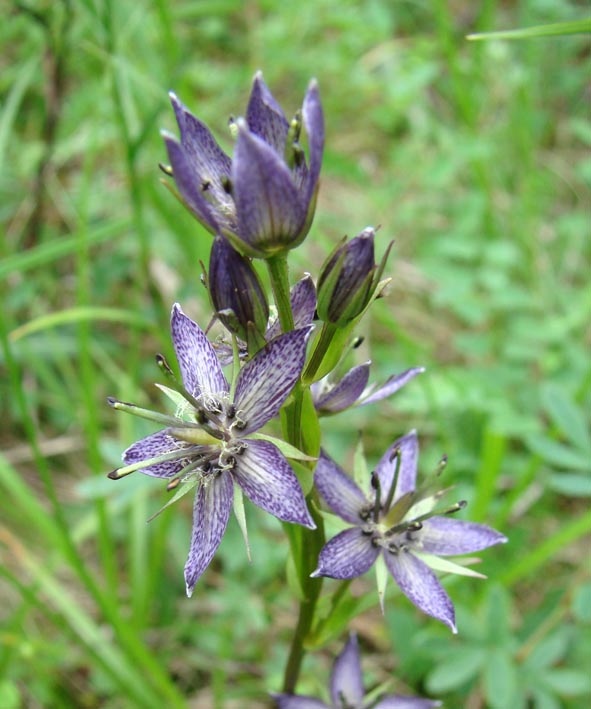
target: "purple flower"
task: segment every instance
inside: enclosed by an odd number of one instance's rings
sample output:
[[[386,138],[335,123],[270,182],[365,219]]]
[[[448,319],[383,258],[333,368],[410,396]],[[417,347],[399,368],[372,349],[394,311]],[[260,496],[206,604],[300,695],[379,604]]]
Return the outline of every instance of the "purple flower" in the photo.
[[[258,72],[255,77],[246,113],[246,119],[238,119],[235,125],[237,137],[232,160],[220,147],[206,125],[200,121],[171,93],[171,99],[180,131],[180,142],[167,133],[163,133],[176,185],[183,199],[201,223],[213,233],[225,235],[239,251],[249,256],[266,258],[293,248],[302,242],[310,227],[314,212],[324,144],[324,121],[317,83],[312,80],[305,95],[301,111],[290,123]],[[308,161],[299,143],[302,122],[307,135]]]
[[[440,702],[419,698],[396,695],[388,695],[383,697],[378,701],[367,702],[365,696],[357,638],[355,634],[351,633],[348,641],[343,650],[336,659],[334,665],[330,680],[330,689],[331,701],[329,705],[315,698],[300,695],[274,694],[279,709],[427,709],[440,706]]]
[[[418,441],[414,431],[394,442],[382,457],[371,477],[371,489],[368,496],[322,451],[315,472],[315,486],[330,508],[352,526],[334,537],[321,549],[317,570],[311,575],[347,579],[362,575],[376,562],[385,562],[387,569],[402,591],[419,609],[443,622],[456,632],[454,606],[431,568],[470,575],[479,575],[440,557],[476,552],[508,540],[503,535],[486,526],[443,516],[462,508],[462,502],[446,510],[435,510],[441,495],[424,494],[416,489]]]
[[[200,327],[183,313],[179,305],[174,304],[171,320],[172,338],[183,381],[174,394],[178,405],[176,416],[165,416],[112,400],[110,405],[165,424],[166,428],[135,443],[124,452],[123,459],[126,465],[110,474],[114,480],[137,470],[147,475],[171,480],[198,487],[195,498],[192,537],[185,575],[188,596],[210,562],[224,534],[233,503],[235,483],[253,503],[282,520],[314,528],[299,482],[281,451],[272,442],[252,436],[278,413],[300,375],[305,359],[305,351],[309,328],[298,329],[275,338],[240,369],[234,388],[230,388],[214,350]]]
[[[411,368],[399,374],[390,376],[385,383],[376,389],[375,384],[367,386],[369,378],[370,362],[351,368],[335,385],[331,381],[330,375],[310,386],[315,407],[318,412],[325,415],[337,413],[353,406],[360,407],[383,399],[395,393],[416,376],[425,371],[423,367]]]

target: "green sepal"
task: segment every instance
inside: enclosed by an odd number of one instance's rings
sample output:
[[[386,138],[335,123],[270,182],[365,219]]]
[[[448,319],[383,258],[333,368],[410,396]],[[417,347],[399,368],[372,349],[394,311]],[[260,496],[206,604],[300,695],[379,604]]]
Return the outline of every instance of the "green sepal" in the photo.
[[[198,479],[193,479],[182,484],[176,491],[172,498],[161,508],[147,520],[148,523],[155,519],[158,516],[166,509],[175,503],[192,490],[201,481]]]
[[[329,323],[324,323],[321,332],[314,342],[311,354],[303,375],[302,380],[305,385],[321,379],[332,371],[337,365],[341,358],[343,350],[356,321],[352,321],[341,328]]]
[[[413,552],[415,555],[431,568],[437,571],[483,579],[487,579],[486,575],[480,573],[468,567],[451,561],[445,558],[423,552]],[[467,561],[467,559],[462,559],[462,561]],[[470,561],[474,561],[472,558]]]
[[[252,561],[251,556],[245,512],[244,507],[244,502],[242,489],[238,485],[234,485],[233,509],[245,543],[246,551],[249,562]]]
[[[294,446],[281,439],[262,433],[254,433],[247,436],[251,439],[263,440],[274,444],[281,452],[285,457],[293,460],[312,461],[316,460],[317,458],[304,453]]]
[[[353,478],[358,487],[363,490],[367,485],[369,478],[369,473],[364,452],[364,447],[362,438],[360,436],[354,453]]]
[[[294,460],[291,460],[290,464],[299,481],[305,496],[307,496],[311,491],[314,485],[314,472],[308,467]]]
[[[181,414],[188,409],[192,407],[183,396],[179,392],[159,383],[155,383],[155,386],[167,396],[172,401],[176,408],[177,414],[175,415],[183,420],[192,421],[194,419],[187,417],[183,417]]]
[[[389,576],[389,573],[384,559],[383,554],[379,554],[375,564],[376,584],[381,611],[384,615],[384,605],[386,589]]]

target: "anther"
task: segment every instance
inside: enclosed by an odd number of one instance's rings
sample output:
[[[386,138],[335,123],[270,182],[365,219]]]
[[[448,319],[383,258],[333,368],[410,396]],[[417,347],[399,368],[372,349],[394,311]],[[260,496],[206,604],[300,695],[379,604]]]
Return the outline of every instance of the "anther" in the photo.
[[[161,162],[159,162],[158,165],[159,169],[166,175],[170,177],[173,177],[173,172],[172,167]]]
[[[221,179],[221,184],[223,189],[228,195],[232,195],[233,191],[233,185],[229,177],[224,175]]]
[[[173,479],[167,484],[166,489],[169,492],[177,488],[181,481],[181,477],[178,477]]]

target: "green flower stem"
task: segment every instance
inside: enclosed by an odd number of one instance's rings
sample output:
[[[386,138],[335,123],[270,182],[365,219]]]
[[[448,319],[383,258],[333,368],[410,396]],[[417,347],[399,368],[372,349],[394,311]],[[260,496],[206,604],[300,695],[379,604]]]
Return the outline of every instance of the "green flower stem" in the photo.
[[[306,500],[317,528],[313,530],[302,527],[292,528],[289,533],[292,551],[302,593],[297,623],[294,633],[284,675],[283,692],[294,693],[305,652],[304,644],[312,628],[317,603],[322,586],[322,580],[309,577],[317,566],[318,555],[325,542],[323,520],[318,511],[316,492],[312,491]],[[284,437],[289,443],[314,456],[318,454],[314,444],[314,431],[318,426],[318,421],[314,411],[314,420],[307,420],[309,411],[303,416],[306,388],[299,381],[294,388],[289,405],[285,407],[282,419]],[[279,319],[283,332],[288,332],[294,329],[293,313],[291,307],[287,260],[286,255],[279,255],[266,260]],[[309,429],[311,434],[306,435],[304,428]]]
[[[288,273],[287,257],[284,253],[267,259],[267,264],[271,281],[272,288],[279,319],[283,332],[288,332],[294,330],[294,322],[290,299],[290,293]]]

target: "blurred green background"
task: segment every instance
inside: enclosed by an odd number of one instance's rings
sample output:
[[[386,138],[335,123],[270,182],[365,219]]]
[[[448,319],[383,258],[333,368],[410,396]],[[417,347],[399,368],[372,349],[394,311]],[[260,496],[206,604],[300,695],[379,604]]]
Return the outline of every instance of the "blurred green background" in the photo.
[[[153,353],[171,354],[167,320],[174,299],[203,326],[210,318],[198,260],[207,261],[210,238],[161,186],[157,165],[165,156],[158,129],[176,130],[166,91],[173,89],[231,150],[227,119],[244,111],[253,74],[258,68],[289,115],[298,107],[311,75],[320,81],[327,125],[327,142],[317,217],[309,238],[292,256],[292,278],[317,268],[339,237],[379,223],[378,252],[394,237],[391,295],[375,304],[359,360],[372,356],[375,379],[420,363],[429,370],[392,400],[326,422],[326,448],[349,468],[356,431],[360,430],[371,462],[400,434],[418,427],[422,446],[421,471],[428,474],[444,451],[451,460],[443,481],[456,486],[451,498],[470,500],[465,517],[495,526],[511,537],[509,545],[487,551],[481,569],[490,580],[450,579],[448,586],[459,611],[459,637],[420,614],[392,588],[382,618],[370,575],[352,585],[352,594],[372,606],[352,623],[360,635],[367,686],[392,679],[391,691],[440,697],[448,707],[541,708],[590,706],[591,586],[589,559],[591,476],[591,243],[591,122],[589,113],[590,35],[467,43],[467,33],[581,19],[589,4],[557,0],[418,2],[323,0],[239,2],[235,0],[30,0],[5,5],[0,33],[0,220],[1,356],[0,555],[0,707],[262,707],[279,687],[296,606],[285,582],[286,543],[279,525],[250,505],[247,511],[254,559],[249,566],[235,520],[192,600],[185,598],[182,570],[189,542],[191,506],[188,500],[145,525],[167,496],[159,482],[137,475],[115,483],[104,478],[127,445],[153,429],[106,407],[106,395],[159,407]],[[299,691],[322,696],[341,637],[308,655]]]

